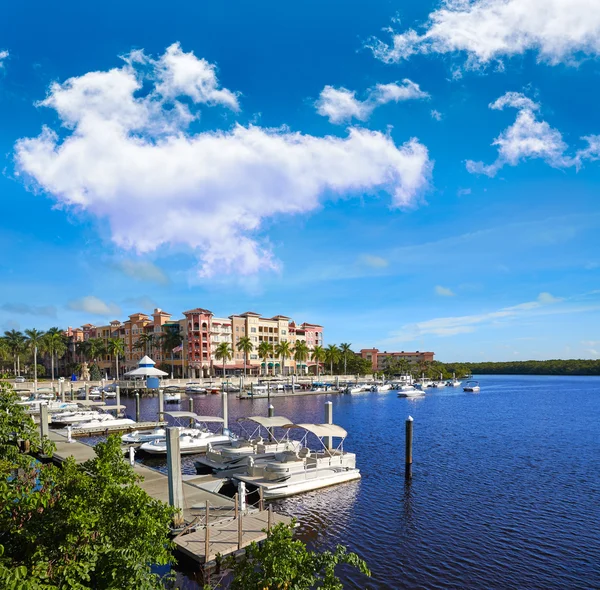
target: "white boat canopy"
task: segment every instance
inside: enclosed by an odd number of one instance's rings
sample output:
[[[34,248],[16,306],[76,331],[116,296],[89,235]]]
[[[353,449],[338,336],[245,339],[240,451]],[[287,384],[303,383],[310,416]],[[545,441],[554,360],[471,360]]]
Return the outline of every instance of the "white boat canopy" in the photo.
[[[220,417],[214,416],[200,416],[193,412],[185,411],[172,411],[170,412],[164,412],[164,414],[170,416],[174,418],[192,418],[199,422],[216,422],[223,423],[224,419]]]
[[[290,419],[280,416],[267,417],[261,416],[253,416],[249,417],[239,418],[238,421],[250,421],[255,423],[265,428],[283,427],[287,427],[290,423]]]
[[[320,438],[329,437],[334,437],[347,438],[347,431],[341,427],[333,424],[286,424],[284,428],[300,428],[312,433]]]
[[[144,356],[138,363],[138,368],[134,370],[127,372],[123,376],[132,377],[165,376],[169,374],[154,367],[155,363],[150,357]]]

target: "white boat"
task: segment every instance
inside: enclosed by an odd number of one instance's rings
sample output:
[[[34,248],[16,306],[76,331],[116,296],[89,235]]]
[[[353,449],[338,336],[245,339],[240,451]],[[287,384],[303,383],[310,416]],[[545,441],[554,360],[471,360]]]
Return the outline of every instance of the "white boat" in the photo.
[[[97,387],[93,387],[88,390],[87,399],[93,400],[97,400],[101,399],[102,395],[100,389]],[[77,399],[81,400],[86,398],[85,387],[78,389]]]
[[[246,474],[233,474],[233,479],[244,482],[251,490],[261,488],[264,499],[281,498],[361,478],[360,472],[356,467],[356,459],[355,454],[343,451],[343,442],[347,435],[345,429],[332,424],[290,424],[285,427],[303,429],[306,433],[301,441],[303,445],[300,451],[287,451],[277,454],[275,460],[263,462],[250,463]],[[315,435],[320,442],[322,448],[316,452],[310,450],[305,444],[309,434]],[[329,450],[323,440],[327,438],[340,438],[341,442],[336,449]]]
[[[206,394],[207,392],[206,388],[203,387],[200,383],[192,382],[188,382],[186,385],[185,391],[186,393],[199,394]]]
[[[356,385],[358,386],[349,386],[345,389],[345,393],[351,394],[355,394],[362,393],[368,390],[363,386],[361,384],[360,386]]]
[[[453,376],[451,381],[450,379],[447,383],[447,386],[454,387],[459,387],[462,383],[460,380],[456,379],[455,373],[453,373]]]
[[[103,416],[108,416],[108,419],[114,418],[112,416],[96,411],[89,410],[91,411],[79,410],[81,411],[71,411],[61,412],[53,415],[52,422],[55,425],[61,425],[65,426],[101,418]]]
[[[376,384],[372,386],[371,385],[370,391],[373,392],[384,392],[389,391],[392,389],[392,385],[388,383],[384,383],[386,384]]]
[[[113,427],[134,425],[135,421],[128,418],[116,418],[107,414],[102,414],[96,418],[73,424],[73,430],[79,430],[97,427]]]
[[[164,395],[164,402],[167,403],[179,403],[181,400],[181,393],[177,392],[165,392]]]
[[[38,399],[43,400],[54,400],[55,398],[55,394],[53,389],[51,388],[44,387],[42,388],[38,388],[35,395]]]
[[[209,430],[207,425],[211,423],[225,423],[222,418],[214,416],[199,416],[192,412],[179,411],[177,412],[165,412],[166,415],[178,420],[188,419],[194,421],[195,426],[191,428],[186,428],[178,425],[180,432],[179,442],[180,446],[180,454],[193,454],[205,452],[209,444],[214,445],[231,443],[232,437],[229,433],[216,433]],[[140,450],[153,455],[167,455],[166,436],[142,444]]]
[[[463,391],[468,392],[479,392],[480,390],[480,386],[478,381],[471,380],[473,381],[467,381],[467,382],[463,388]]]
[[[241,423],[249,422],[257,427],[245,437],[233,439],[229,445],[214,449],[209,446],[204,457],[200,457],[195,463],[197,473],[206,473],[213,472],[221,477],[229,477],[232,473],[246,471],[251,457],[254,462],[273,460],[276,454],[285,451],[299,451],[301,446],[300,442],[288,439],[289,429],[284,430],[284,436],[276,436],[276,430],[290,424],[290,420],[281,416],[266,417],[258,416],[237,419]]]
[[[166,436],[166,430],[163,428],[156,428],[150,431],[141,432],[137,430],[126,434],[122,435],[121,439],[123,443],[128,444],[136,444],[148,442],[158,439],[164,439]]]
[[[405,398],[414,397],[419,397],[425,395],[424,391],[411,386],[403,386],[398,392],[398,397],[407,397]]]

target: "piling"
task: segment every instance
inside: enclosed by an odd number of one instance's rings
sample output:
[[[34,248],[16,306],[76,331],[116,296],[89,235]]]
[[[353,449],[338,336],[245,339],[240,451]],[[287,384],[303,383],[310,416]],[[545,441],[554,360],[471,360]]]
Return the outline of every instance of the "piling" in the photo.
[[[325,415],[324,424],[333,424],[333,410],[332,403],[332,401],[325,402]],[[332,437],[325,437],[324,440],[325,446],[327,450],[331,450],[333,445]]]
[[[116,405],[119,406],[120,406],[120,386],[118,385],[117,384],[115,388],[116,394]]]
[[[209,502],[207,499],[205,507],[205,560],[208,561],[209,559],[209,545],[210,541],[209,524]]]
[[[71,381],[70,386],[70,400],[73,401],[74,401],[74,393],[73,384]]]
[[[89,401],[89,387],[87,383],[84,383],[85,399],[87,401]]]
[[[179,438],[180,434],[178,429],[174,427],[170,427],[166,429],[167,433],[166,439],[167,447],[167,466],[168,486],[169,504],[178,511],[174,517],[174,522],[175,526],[181,526],[183,523],[183,487],[181,466],[180,443]]]
[[[336,390],[340,391],[339,390],[339,376],[336,376],[335,383]]]
[[[106,400],[106,394],[105,390],[104,385],[102,385],[101,390],[101,398],[102,402],[105,402]]]
[[[246,486],[245,482],[240,481],[238,484],[238,489],[239,509],[242,514],[246,509]]]
[[[136,419],[136,423],[140,421],[140,394],[136,390],[135,397]]]
[[[268,507],[268,511],[267,530],[267,534],[269,534],[272,526],[272,507],[270,504]]]
[[[268,417],[274,417],[275,413],[274,406],[271,404],[269,404],[268,409]],[[271,428],[267,429],[269,434],[269,441],[272,442],[274,438],[273,435],[273,431]]]
[[[39,416],[40,420],[40,434],[42,440],[48,437],[48,406],[45,404],[40,404],[39,408],[40,408]]]
[[[62,403],[65,403],[65,399],[64,384],[62,381],[59,381],[59,392],[60,398]]]
[[[222,416],[224,421],[223,424],[223,429],[228,429],[228,394],[223,390],[221,395],[222,407]]]
[[[134,467],[135,465],[135,448],[134,446],[130,446],[129,449],[129,461],[131,466]]]
[[[412,479],[412,458],[413,436],[413,419],[410,415],[406,421],[406,429],[405,452],[405,475],[406,479]]]
[[[158,420],[163,422],[164,418],[164,393],[163,389],[158,389]]]

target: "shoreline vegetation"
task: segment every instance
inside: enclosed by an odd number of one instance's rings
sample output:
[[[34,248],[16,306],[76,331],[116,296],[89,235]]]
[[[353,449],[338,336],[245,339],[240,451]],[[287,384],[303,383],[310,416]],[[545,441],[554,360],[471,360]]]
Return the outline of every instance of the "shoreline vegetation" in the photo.
[[[452,371],[451,367],[456,366],[467,368],[472,374],[507,375],[550,375],[573,376],[589,376],[600,375],[600,360],[578,359],[554,359],[550,360],[538,361],[533,360],[521,361],[462,363],[458,364],[446,363],[444,365]]]

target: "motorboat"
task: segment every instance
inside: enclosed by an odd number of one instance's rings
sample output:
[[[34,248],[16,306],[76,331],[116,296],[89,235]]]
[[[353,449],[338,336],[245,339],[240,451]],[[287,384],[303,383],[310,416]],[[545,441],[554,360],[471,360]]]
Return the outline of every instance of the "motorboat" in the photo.
[[[113,416],[106,414],[101,414],[101,415],[93,419],[75,423],[72,427],[74,431],[97,427],[109,427],[128,426],[136,424],[134,420],[127,418],[116,418]]]
[[[138,430],[122,435],[121,439],[124,444],[139,444],[159,439],[165,439],[166,435],[166,430],[161,427],[148,431],[142,432]]]
[[[56,412],[74,410],[77,408],[77,404],[73,402],[65,402],[41,399],[26,399],[15,403],[15,405],[25,406],[27,411],[31,413],[38,413],[41,406],[46,406],[49,412]]]
[[[188,382],[186,385],[185,392],[189,394],[206,394],[207,392],[206,388],[203,387],[200,383],[192,382]]]
[[[466,382],[465,386],[463,387],[463,391],[468,392],[478,392],[480,391],[480,387],[479,382],[474,380],[471,380]]]
[[[438,381],[433,382],[432,387],[437,388],[445,388],[447,384],[445,380],[443,379],[443,375],[444,374],[440,373],[440,377]]]
[[[180,450],[180,454],[194,454],[205,452],[209,444],[214,445],[231,443],[232,438],[231,434],[225,432],[215,433],[208,429],[208,424],[213,423],[225,423],[222,418],[214,416],[199,416],[193,412],[177,411],[179,412],[165,412],[165,415],[169,416],[179,421],[185,419],[193,420],[194,426],[190,428],[186,428],[182,426],[176,426],[180,432],[179,440]],[[164,437],[143,443],[139,449],[151,455],[167,455],[167,449],[166,434]]]
[[[107,416],[109,420],[114,417],[94,410],[79,410],[77,411],[67,411],[58,413],[53,415],[52,422],[54,425],[65,426],[97,419],[102,419],[103,416]]]
[[[365,387],[361,385],[359,387],[358,385],[352,386],[348,385],[344,392],[348,394],[355,394],[362,393],[366,391]]]
[[[208,473],[213,472],[221,477],[229,477],[232,473],[245,471],[249,464],[249,460],[251,456],[254,462],[274,459],[277,453],[290,450],[299,451],[301,447],[300,443],[289,439],[289,429],[284,430],[284,436],[276,436],[276,430],[290,424],[290,419],[280,416],[266,417],[256,416],[237,419],[244,429],[243,423],[249,422],[257,427],[246,435],[248,436],[232,439],[230,446],[224,446],[213,450],[212,445],[207,448],[206,455],[195,461],[197,473]]]
[[[48,387],[37,388],[36,395],[37,399],[44,400],[54,400],[55,398],[55,393],[53,389]]]
[[[425,395],[424,391],[411,386],[403,386],[398,392],[398,397],[403,397],[407,398],[416,397],[420,397]]]
[[[462,383],[461,381],[456,378],[455,373],[453,373],[453,375],[452,379],[447,382],[446,385],[450,387],[459,387]]]
[[[167,403],[180,403],[181,401],[181,393],[177,392],[171,391],[170,392],[164,391],[164,402]]]
[[[87,399],[93,400],[97,400],[101,399],[102,395],[101,390],[97,387],[93,387],[88,390]],[[78,390],[77,397],[78,400],[86,399],[86,391],[84,386]]]
[[[302,446],[299,451],[285,451],[277,454],[274,460],[263,462],[251,461],[245,474],[235,473],[231,476],[236,481],[244,482],[250,489],[262,489],[263,498],[268,499],[282,498],[358,479],[362,476],[356,466],[356,455],[343,451],[343,443],[348,433],[341,427],[331,424],[288,424],[283,428],[302,429],[305,433],[301,441]],[[307,445],[308,435],[313,435],[320,441],[320,450],[312,452]],[[341,441],[335,449],[331,443],[335,437]]]
[[[371,385],[370,391],[373,392],[384,392],[389,391],[392,389],[392,385],[388,383],[383,383],[385,384],[376,384],[372,386]]]

